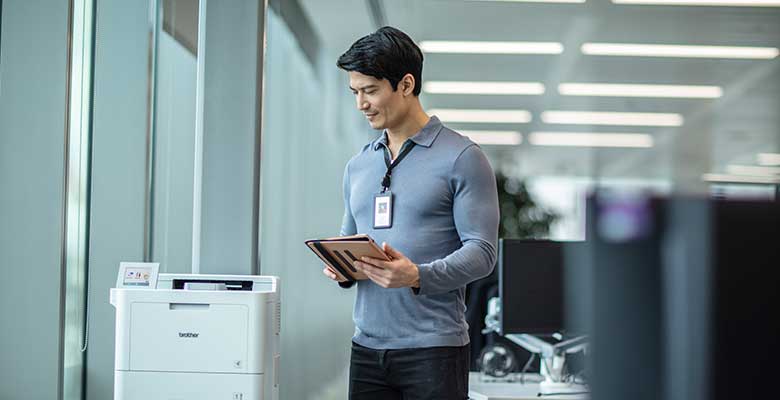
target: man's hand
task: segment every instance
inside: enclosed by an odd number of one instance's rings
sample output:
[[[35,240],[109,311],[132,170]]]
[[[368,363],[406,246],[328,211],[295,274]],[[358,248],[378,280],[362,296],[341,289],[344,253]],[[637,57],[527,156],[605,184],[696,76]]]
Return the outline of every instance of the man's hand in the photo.
[[[388,261],[367,257],[362,257],[360,261],[356,261],[353,263],[356,269],[363,272],[367,277],[382,287],[389,288],[410,287],[415,288],[419,287],[419,271],[418,266],[401,253],[386,243],[382,243],[383,251],[392,259]]]
[[[325,275],[332,280],[339,282],[344,282],[347,280],[345,279],[340,279],[338,276],[329,266],[325,265],[323,269],[323,274]]]

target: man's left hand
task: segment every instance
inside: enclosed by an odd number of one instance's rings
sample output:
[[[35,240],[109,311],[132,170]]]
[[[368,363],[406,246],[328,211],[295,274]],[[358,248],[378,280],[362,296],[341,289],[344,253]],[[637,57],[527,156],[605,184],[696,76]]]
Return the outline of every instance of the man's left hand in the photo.
[[[382,243],[383,251],[392,259],[389,261],[366,257],[362,257],[360,261],[355,261],[353,264],[357,270],[362,271],[366,276],[377,284],[385,288],[393,288],[406,287],[419,288],[419,267],[400,252],[396,250],[386,243]]]

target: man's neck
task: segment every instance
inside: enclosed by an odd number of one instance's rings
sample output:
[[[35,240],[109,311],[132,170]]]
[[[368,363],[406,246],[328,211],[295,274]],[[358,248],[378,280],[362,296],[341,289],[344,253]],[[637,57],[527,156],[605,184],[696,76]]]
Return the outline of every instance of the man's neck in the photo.
[[[430,118],[422,109],[422,107],[416,107],[410,114],[408,117],[403,119],[402,123],[395,127],[386,129],[388,144],[392,158],[395,159],[399,152],[401,147],[405,141],[413,136],[421,130],[428,122]]]

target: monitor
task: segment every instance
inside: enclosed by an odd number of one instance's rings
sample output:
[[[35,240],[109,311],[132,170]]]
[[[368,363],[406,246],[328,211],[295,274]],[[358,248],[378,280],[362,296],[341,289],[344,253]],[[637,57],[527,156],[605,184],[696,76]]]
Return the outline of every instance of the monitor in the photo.
[[[502,335],[513,334],[524,334],[547,335],[562,332],[564,328],[564,248],[579,242],[559,242],[547,240],[502,239],[499,243],[499,295],[501,299],[501,311],[499,317]]]

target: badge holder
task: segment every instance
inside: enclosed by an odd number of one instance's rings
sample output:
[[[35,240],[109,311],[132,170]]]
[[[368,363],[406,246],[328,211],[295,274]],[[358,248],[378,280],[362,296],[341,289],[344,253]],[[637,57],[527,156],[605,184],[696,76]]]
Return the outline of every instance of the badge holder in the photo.
[[[373,229],[387,229],[392,227],[392,203],[393,199],[391,191],[389,189],[391,182],[391,175],[393,170],[406,156],[414,147],[414,142],[406,141],[408,143],[395,160],[391,162],[388,153],[389,149],[384,153],[387,170],[381,182],[382,190],[380,193],[374,195],[373,224]]]
[[[373,229],[387,229],[392,227],[392,193],[388,190],[374,195]]]

